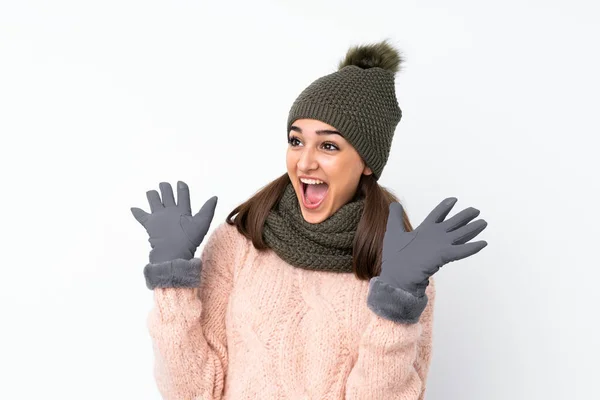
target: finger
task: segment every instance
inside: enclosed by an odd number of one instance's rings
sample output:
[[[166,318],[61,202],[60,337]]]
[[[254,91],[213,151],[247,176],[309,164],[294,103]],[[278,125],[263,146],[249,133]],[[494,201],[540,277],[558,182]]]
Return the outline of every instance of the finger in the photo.
[[[399,202],[392,202],[389,206],[389,210],[386,227],[386,232],[393,232],[400,231],[405,232],[403,221],[403,216],[404,212],[403,207]]]
[[[155,190],[151,190],[146,192],[148,201],[150,206],[151,212],[154,212],[164,207],[162,203],[159,195],[157,191]]]
[[[199,232],[198,239],[201,243],[207,233],[214,215],[215,208],[217,203],[217,196],[214,196],[206,202],[198,213],[193,218],[200,228]]]
[[[218,197],[214,196],[205,202],[205,203],[197,214],[192,218],[197,222],[202,224],[202,226],[206,225],[207,227],[213,219]]]
[[[442,254],[442,260],[446,263],[462,259],[477,253],[482,249],[487,246],[487,241],[478,241],[476,242],[467,243],[459,245],[454,245],[452,246]]]
[[[457,197],[450,197],[445,199],[435,207],[431,213],[425,218],[421,225],[427,225],[442,222],[451,210],[457,201]]]
[[[463,210],[447,220],[441,223],[445,226],[444,227],[446,232],[450,232],[455,230],[465,225],[469,222],[475,218],[480,214],[479,210],[472,207]]]
[[[138,222],[144,226],[144,225],[148,218],[149,214],[142,210],[142,209],[134,207],[131,207],[130,209],[133,215]]]
[[[176,206],[172,188],[169,182],[161,182],[159,185],[161,192],[163,205],[166,207],[172,207]]]
[[[191,215],[191,210],[190,197],[189,188],[186,183],[182,181],[178,181],[177,188],[178,188],[177,205],[186,215]]]
[[[452,244],[463,244],[474,238],[476,236],[487,227],[487,223],[484,219],[480,219],[462,227],[450,233],[453,240]]]

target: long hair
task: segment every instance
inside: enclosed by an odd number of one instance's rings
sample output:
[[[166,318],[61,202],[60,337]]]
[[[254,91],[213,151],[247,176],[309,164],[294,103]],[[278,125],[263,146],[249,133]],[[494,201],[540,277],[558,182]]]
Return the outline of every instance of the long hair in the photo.
[[[358,224],[353,244],[353,262],[352,269],[355,276],[361,280],[368,280],[373,277],[379,275],[381,269],[383,240],[386,229],[389,207],[392,202],[398,202],[397,196],[379,184],[373,176],[363,174],[360,179],[356,193],[353,200],[364,198],[363,214]],[[289,175],[285,173],[260,189],[249,199],[233,209],[227,217],[226,222],[230,225],[235,225],[240,233],[251,240],[256,250],[264,250],[269,248],[263,239],[263,228],[267,217],[270,211],[278,202],[290,182]],[[414,230],[405,211],[403,215],[403,224],[406,232]]]

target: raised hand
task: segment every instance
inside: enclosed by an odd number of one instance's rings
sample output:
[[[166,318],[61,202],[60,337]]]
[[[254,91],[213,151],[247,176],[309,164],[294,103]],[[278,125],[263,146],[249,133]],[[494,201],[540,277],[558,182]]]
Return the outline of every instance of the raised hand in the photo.
[[[471,256],[487,246],[487,241],[468,242],[486,228],[487,222],[482,219],[468,223],[479,215],[480,211],[472,207],[466,208],[447,220],[444,220],[457,201],[453,196],[442,201],[417,228],[410,232],[406,232],[403,225],[403,209],[400,203],[395,202],[390,205],[386,231],[384,238],[380,279],[396,288],[403,289],[416,296],[422,296],[429,283],[429,278],[447,263]]]
[[[183,182],[178,180],[178,201],[176,205],[170,183],[164,182],[159,183],[163,201],[155,189],[146,192],[149,203],[151,214],[132,206],[131,211],[136,220],[145,228],[149,235],[149,241],[152,247],[149,258],[152,264],[179,259],[191,260],[208,231],[213,218],[218,198],[214,196],[207,200],[198,213],[193,216],[191,212],[189,187]]]

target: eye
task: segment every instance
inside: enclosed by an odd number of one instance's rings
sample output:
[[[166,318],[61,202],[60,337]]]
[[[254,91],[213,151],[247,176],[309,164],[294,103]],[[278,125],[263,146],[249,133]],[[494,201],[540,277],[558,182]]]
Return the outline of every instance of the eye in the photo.
[[[288,138],[288,142],[292,147],[296,147],[296,142],[299,142],[298,138],[294,136],[292,136]]]
[[[328,142],[327,142],[322,145],[324,146],[330,146],[330,148],[326,149],[332,151],[335,150],[339,150],[339,149],[335,144]]]
[[[324,149],[330,152],[336,151],[340,148],[335,144],[331,142],[324,142],[322,145]],[[296,147],[301,144],[301,141],[295,136],[291,136],[288,138],[288,142],[291,147]]]

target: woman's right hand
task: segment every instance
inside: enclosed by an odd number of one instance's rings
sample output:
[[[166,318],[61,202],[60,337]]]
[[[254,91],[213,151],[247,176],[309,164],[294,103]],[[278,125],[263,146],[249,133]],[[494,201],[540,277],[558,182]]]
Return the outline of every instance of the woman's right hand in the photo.
[[[179,259],[191,260],[208,231],[213,218],[218,198],[214,196],[207,200],[198,213],[192,216],[191,212],[189,188],[184,182],[178,180],[178,201],[176,205],[171,185],[165,181],[159,184],[162,196],[162,202],[157,190],[151,190],[146,192],[151,210],[151,214],[132,206],[131,211],[136,220],[145,228],[149,235],[149,239],[152,249],[150,253],[150,263],[152,264]]]

